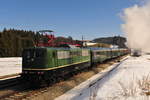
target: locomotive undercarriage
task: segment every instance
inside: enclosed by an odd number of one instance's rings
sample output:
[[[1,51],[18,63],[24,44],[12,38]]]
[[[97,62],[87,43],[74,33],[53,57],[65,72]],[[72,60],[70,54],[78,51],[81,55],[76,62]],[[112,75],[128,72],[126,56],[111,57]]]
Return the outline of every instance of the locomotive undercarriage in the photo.
[[[55,69],[51,70],[23,70],[22,76],[24,80],[30,82],[31,85],[34,86],[45,86],[58,82],[58,81],[67,79],[75,74],[79,72],[83,69],[86,69],[90,67],[91,65],[91,63],[89,62],[86,62],[78,64],[65,67]]]

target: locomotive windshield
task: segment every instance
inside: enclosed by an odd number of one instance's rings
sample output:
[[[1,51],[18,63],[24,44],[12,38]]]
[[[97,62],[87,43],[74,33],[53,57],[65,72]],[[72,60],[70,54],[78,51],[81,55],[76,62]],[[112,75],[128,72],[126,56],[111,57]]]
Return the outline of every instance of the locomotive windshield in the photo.
[[[24,68],[25,67],[29,67],[27,68],[32,67],[36,66],[34,67],[38,66],[42,66],[40,65],[45,62],[42,62],[44,60],[46,53],[46,49],[42,48],[35,48],[37,49],[32,48],[30,49],[25,49],[23,52],[23,64],[22,62]]]

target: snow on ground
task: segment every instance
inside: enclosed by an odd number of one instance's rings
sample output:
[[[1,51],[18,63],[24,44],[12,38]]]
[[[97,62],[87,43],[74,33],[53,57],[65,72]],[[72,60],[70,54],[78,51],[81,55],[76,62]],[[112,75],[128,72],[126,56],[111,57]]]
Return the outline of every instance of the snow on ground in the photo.
[[[72,98],[71,100],[150,100],[149,96],[146,96],[145,93],[148,93],[150,96],[150,76],[149,78],[150,70],[150,55],[144,55],[140,57],[130,57],[126,60],[121,63],[116,69],[109,73],[110,74],[104,77],[104,78],[97,82],[92,86],[88,88],[77,96]],[[145,82],[148,81],[147,83]],[[69,100],[71,99],[66,99]],[[77,92],[79,92],[78,90]],[[65,100],[64,98],[63,100]]]
[[[21,73],[22,69],[21,70],[22,62],[22,58],[20,57],[12,57],[10,58],[0,58],[0,76],[11,75],[12,74]]]
[[[118,68],[113,71],[107,76],[102,80],[100,81],[88,90],[82,95],[78,97],[74,98],[74,100],[90,100],[88,99],[94,100],[92,99],[99,100],[128,100],[145,100],[149,98],[145,96],[143,96],[139,86],[138,87],[138,82],[140,79],[141,81],[144,76],[148,76],[150,72],[150,56],[146,55],[145,56],[137,57],[131,57],[127,60],[122,63]]]

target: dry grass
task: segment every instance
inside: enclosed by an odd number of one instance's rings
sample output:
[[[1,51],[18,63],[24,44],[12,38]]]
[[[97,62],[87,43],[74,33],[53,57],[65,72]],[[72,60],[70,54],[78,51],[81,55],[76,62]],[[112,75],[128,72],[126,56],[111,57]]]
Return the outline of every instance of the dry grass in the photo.
[[[133,82],[135,81],[132,81],[127,85],[124,84],[126,83],[118,82],[119,86],[120,84],[121,90],[120,95],[124,97],[132,97],[136,96],[138,89],[135,83]]]
[[[141,89],[143,95],[144,94],[148,96],[150,95],[150,80],[149,73],[147,76],[143,76],[141,80],[137,80],[139,81],[137,82],[140,89]]]
[[[99,84],[94,85],[96,86],[90,88],[90,96],[89,100],[96,100],[97,93],[99,88]]]
[[[117,93],[111,97],[110,96],[108,100],[118,100],[130,98],[134,98],[136,100],[137,96],[143,96],[144,99],[141,100],[149,100],[150,92],[150,79],[149,74],[145,76],[144,76],[140,79],[136,79],[134,78],[129,82],[124,83],[120,81],[118,83],[120,88],[119,89],[118,93]]]

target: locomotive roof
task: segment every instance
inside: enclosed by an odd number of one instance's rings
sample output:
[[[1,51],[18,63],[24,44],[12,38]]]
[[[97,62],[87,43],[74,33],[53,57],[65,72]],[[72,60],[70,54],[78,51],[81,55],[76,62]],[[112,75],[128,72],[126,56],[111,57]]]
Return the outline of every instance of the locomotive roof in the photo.
[[[87,48],[60,48],[48,47],[35,47],[33,48],[25,48],[28,49],[47,49],[60,50],[75,50],[75,49],[77,50],[80,49],[78,50],[83,49],[89,49]]]
[[[32,48],[26,48],[29,49],[36,49],[34,48],[39,49],[46,49],[59,50],[77,50],[84,49],[97,51],[98,50],[105,51],[114,50],[112,51],[119,50],[127,50],[124,48],[61,48],[47,47],[36,47]]]

